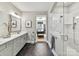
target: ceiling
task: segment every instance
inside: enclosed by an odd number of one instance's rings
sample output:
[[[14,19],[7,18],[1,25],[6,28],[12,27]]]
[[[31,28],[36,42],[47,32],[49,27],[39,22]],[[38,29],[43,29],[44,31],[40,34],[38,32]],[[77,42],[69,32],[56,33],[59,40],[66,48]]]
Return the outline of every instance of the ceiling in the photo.
[[[12,2],[12,4],[22,11],[28,11],[26,12],[31,11],[48,11],[52,3],[53,2]]]
[[[23,12],[33,12],[44,11],[42,12],[47,11],[50,9],[51,5],[52,6],[56,3],[54,2],[13,2],[11,3]],[[65,1],[64,6],[67,6],[65,7],[72,5],[72,2],[66,2]],[[58,6],[62,6],[63,8],[63,3],[62,2],[58,2],[57,5]]]
[[[74,2],[66,2],[65,1],[64,6],[68,7],[72,5]]]
[[[61,7],[67,7],[72,5],[74,3],[72,2],[63,2],[65,3],[61,2],[58,2],[56,6]]]

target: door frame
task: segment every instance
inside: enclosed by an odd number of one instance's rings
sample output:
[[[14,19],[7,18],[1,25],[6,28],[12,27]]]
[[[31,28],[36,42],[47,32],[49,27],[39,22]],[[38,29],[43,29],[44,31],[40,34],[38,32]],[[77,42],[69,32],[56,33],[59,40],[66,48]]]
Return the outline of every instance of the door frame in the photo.
[[[46,42],[47,42],[48,35],[47,37],[48,33],[48,30],[47,32],[48,27],[47,29],[48,25],[47,22],[48,24],[47,19],[47,14],[44,15],[39,15],[35,16],[35,20],[36,20],[35,24],[37,24],[37,22],[36,17],[39,16],[45,16],[46,18],[46,24],[45,29],[46,27],[45,31],[46,35],[46,39],[43,40]],[[36,41],[34,42],[38,42],[37,39],[37,28],[36,30]],[[36,29],[36,26],[35,27]]]

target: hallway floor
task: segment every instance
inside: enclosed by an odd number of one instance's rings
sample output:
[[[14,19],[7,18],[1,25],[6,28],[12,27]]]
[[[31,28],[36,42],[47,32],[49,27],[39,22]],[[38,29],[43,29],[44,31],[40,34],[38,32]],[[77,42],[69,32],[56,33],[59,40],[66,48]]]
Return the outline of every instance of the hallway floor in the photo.
[[[38,42],[34,44],[26,44],[23,48],[17,55],[18,56],[54,56],[51,50],[46,42]]]

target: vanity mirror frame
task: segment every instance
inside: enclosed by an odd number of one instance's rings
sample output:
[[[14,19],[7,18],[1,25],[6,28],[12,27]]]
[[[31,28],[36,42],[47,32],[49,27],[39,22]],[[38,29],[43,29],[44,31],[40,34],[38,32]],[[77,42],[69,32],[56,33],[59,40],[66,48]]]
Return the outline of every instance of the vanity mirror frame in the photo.
[[[10,18],[11,18],[11,33],[16,32],[16,33],[20,33],[21,32],[21,28],[23,27],[21,26],[21,18],[15,17],[16,16],[10,15]],[[14,21],[14,24],[12,24],[12,20]],[[17,30],[18,26],[19,25],[19,29]],[[12,29],[16,29],[16,30],[12,30]],[[19,24],[18,24],[19,21]],[[13,27],[13,26],[15,26]],[[12,25],[13,25],[13,26]]]

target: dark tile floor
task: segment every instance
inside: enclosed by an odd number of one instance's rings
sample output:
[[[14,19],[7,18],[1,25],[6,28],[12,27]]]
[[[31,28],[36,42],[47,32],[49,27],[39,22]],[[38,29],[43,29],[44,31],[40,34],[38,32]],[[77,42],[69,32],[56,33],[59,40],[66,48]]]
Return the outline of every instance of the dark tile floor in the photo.
[[[17,55],[18,56],[54,56],[51,50],[46,42],[38,42],[34,44],[26,44],[23,48]]]

